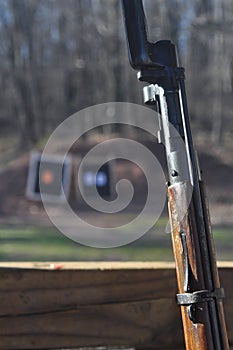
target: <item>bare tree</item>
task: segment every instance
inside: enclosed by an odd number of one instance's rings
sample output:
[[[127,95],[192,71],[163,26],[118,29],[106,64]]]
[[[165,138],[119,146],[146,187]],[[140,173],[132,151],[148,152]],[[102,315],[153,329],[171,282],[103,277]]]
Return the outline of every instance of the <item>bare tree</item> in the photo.
[[[47,135],[63,120],[71,114],[85,107],[99,103],[114,101],[142,102],[140,90],[137,86],[135,72],[129,68],[121,8],[119,0],[1,0],[0,7],[0,68],[2,93],[0,97],[0,123],[11,127],[20,138],[22,147],[28,147]],[[216,144],[220,144],[224,134],[232,123],[232,69],[233,63],[232,44],[233,15],[232,0],[158,0],[144,0],[149,26],[151,40],[170,39],[177,45],[181,62],[186,68],[188,94],[190,98],[190,113],[197,130],[211,131],[212,138]],[[83,129],[89,122],[86,118],[83,122]],[[110,132],[116,129],[111,127],[104,131]]]

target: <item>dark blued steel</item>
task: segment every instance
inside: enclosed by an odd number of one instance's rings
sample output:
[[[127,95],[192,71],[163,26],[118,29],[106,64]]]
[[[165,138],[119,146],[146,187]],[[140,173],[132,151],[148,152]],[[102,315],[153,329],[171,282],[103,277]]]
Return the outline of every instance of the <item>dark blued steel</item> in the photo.
[[[215,256],[215,252],[207,207],[193,144],[188,111],[184,80],[185,78],[184,69],[178,66],[175,46],[169,40],[164,40],[153,43],[148,42],[143,4],[141,0],[122,0],[130,63],[134,69],[138,70],[138,79],[155,85],[150,85],[143,94],[150,105],[157,104],[161,113],[161,133],[160,138],[164,140],[165,145],[170,185],[168,189],[169,201],[169,209],[172,232],[173,245],[176,265],[179,295],[186,294],[187,299],[198,300],[202,297],[202,307],[195,307],[195,302],[188,305],[181,305],[186,345],[188,350],[228,350],[229,348],[226,332],[222,301],[217,295],[216,291],[221,291]],[[181,153],[176,150],[177,142],[171,137],[168,124],[172,124],[185,143],[185,152]],[[191,201],[184,219],[177,220],[182,202],[187,200],[187,190],[191,183],[193,187]],[[208,298],[203,298],[203,289]],[[162,113],[165,104],[166,112]],[[199,294],[194,297],[197,290]]]
[[[126,32],[127,36],[127,43],[130,62],[133,68],[140,71],[143,68],[149,67],[152,69],[161,68],[165,66],[177,67],[176,57],[174,49],[174,45],[168,40],[164,40],[154,43],[150,43],[147,39],[147,30],[144,10],[142,0],[122,0],[122,6],[125,25]]]
[[[142,1],[132,0],[122,0],[122,5],[123,11],[126,30],[128,38],[127,42],[130,62],[134,69],[140,69],[141,66],[151,65],[152,63],[149,53],[149,44],[147,40],[147,33],[144,10],[143,9]],[[135,37],[138,40],[134,40]]]

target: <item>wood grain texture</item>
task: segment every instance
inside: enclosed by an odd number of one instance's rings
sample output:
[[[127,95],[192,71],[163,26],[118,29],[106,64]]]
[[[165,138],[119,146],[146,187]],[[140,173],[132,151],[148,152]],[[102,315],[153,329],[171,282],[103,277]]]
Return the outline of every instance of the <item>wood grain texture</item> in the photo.
[[[205,207],[204,188],[201,194],[203,221],[203,225],[198,225],[199,221],[196,213],[194,196],[189,203],[187,196],[189,192],[187,183],[180,182],[168,187],[168,204],[170,223],[172,230],[172,239],[179,293],[193,292],[203,290],[214,290],[220,287],[220,283],[216,263],[215,252],[207,208]],[[195,309],[194,317],[197,321],[195,323],[190,319],[189,312],[189,306],[181,306],[181,310],[184,332],[185,344],[187,350],[213,350],[216,348],[229,350],[223,306],[223,301],[219,299],[216,303],[201,302]],[[211,327],[216,324],[215,328]],[[188,276],[186,272],[188,269]]]
[[[0,272],[0,349],[33,349],[70,348],[98,346],[119,347],[132,347],[140,349],[180,349],[184,347],[182,327],[179,308],[176,304],[175,296],[177,288],[176,284],[175,269],[169,264],[143,263],[88,263],[72,264],[62,263],[63,268],[58,270],[50,269],[51,264],[26,264],[19,266],[13,265],[9,268],[1,263]],[[229,340],[233,345],[233,268],[225,265],[220,270],[220,278],[226,294],[225,306]]]
[[[203,274],[199,249],[197,237],[197,230],[190,223],[190,211],[191,204],[187,212],[188,204],[187,195],[188,191],[186,183],[178,183],[168,187],[168,204],[170,223],[172,230],[172,239],[178,285],[178,292],[182,294],[187,292],[188,286],[192,285],[192,291],[201,290],[205,289],[204,286]],[[188,306],[181,306],[181,312],[184,332],[185,346],[187,350],[214,350],[212,345],[213,339],[210,332],[210,323],[207,303],[202,303],[202,313],[204,316],[201,323],[194,324],[191,320],[189,316]],[[189,276],[186,282],[186,263],[189,267]],[[181,233],[185,234],[185,243],[182,243]],[[186,262],[185,253],[185,248],[187,251],[188,257]],[[182,245],[185,244],[186,248]]]

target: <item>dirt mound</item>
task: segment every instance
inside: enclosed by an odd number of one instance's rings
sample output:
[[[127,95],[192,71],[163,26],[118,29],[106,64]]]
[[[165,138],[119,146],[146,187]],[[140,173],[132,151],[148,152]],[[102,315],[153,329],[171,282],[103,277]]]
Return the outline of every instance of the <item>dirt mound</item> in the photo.
[[[32,216],[38,219],[44,214],[43,205],[39,202],[28,201],[25,196],[30,154],[22,154],[18,159],[13,161],[2,170],[0,174],[0,216],[4,217],[21,216]],[[219,208],[222,214],[219,214],[224,221],[224,213],[228,213],[227,215],[228,219],[233,216],[230,212],[233,212],[233,184],[232,180],[233,168],[233,164],[227,164],[219,157],[215,155],[211,155],[206,152],[199,153],[200,164],[203,171],[203,177],[206,184],[210,205],[216,216]],[[137,207],[146,200],[147,190],[147,183],[144,175],[140,168],[134,164],[122,160],[116,162],[116,179],[127,178],[133,185],[135,190],[134,203]],[[162,164],[163,168],[166,169],[164,156],[162,154],[160,145],[151,142],[146,142],[145,146],[153,152]],[[74,195],[74,174],[73,176],[71,202],[76,197],[76,203],[80,209],[89,210],[80,198],[77,200],[77,196]],[[84,155],[89,148],[89,146],[80,148]],[[82,154],[78,154],[73,150],[77,160],[82,157]]]

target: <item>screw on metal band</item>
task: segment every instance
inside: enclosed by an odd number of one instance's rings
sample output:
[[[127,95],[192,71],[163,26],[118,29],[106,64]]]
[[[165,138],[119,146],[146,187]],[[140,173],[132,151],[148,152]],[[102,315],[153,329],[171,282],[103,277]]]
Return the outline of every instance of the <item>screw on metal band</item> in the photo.
[[[212,301],[210,300],[217,299],[222,299],[225,297],[224,290],[223,288],[218,288],[211,292],[207,290],[195,291],[197,292],[189,293],[185,293],[177,294],[177,301],[178,305],[182,305],[187,306],[198,303]]]

